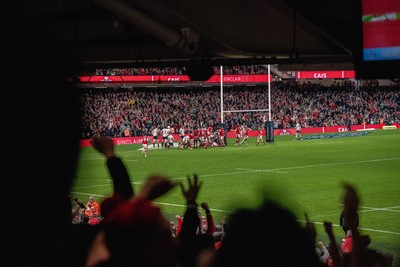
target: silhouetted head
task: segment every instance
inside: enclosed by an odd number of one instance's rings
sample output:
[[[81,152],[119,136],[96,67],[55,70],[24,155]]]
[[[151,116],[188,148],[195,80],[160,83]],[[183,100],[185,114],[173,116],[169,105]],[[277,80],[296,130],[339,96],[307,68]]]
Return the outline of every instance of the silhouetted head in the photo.
[[[265,201],[261,206],[255,209],[239,209],[231,215],[226,226],[224,235],[222,245],[217,254],[217,267],[228,267],[250,266],[254,267],[263,266],[292,266],[296,265],[313,266],[319,266],[319,261],[315,251],[315,246],[313,241],[299,224],[292,212],[271,201]]]

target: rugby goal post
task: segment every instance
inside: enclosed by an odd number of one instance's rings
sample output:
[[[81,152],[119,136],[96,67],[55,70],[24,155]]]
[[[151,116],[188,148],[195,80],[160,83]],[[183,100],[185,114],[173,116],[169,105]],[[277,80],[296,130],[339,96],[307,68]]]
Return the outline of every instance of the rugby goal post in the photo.
[[[225,111],[223,105],[224,102],[223,97],[223,67],[221,64],[220,69],[220,98],[221,104],[220,102],[221,110],[221,123],[224,128],[225,132],[225,144],[227,144],[226,141],[227,129],[226,124],[224,121],[224,113],[247,112],[259,112],[268,111],[268,119],[266,122],[265,120],[266,138],[267,142],[271,143],[274,142],[274,137],[273,124],[271,116],[271,75],[270,64],[268,64],[268,82],[267,80],[268,88],[268,108],[264,109],[239,110],[229,110]]]

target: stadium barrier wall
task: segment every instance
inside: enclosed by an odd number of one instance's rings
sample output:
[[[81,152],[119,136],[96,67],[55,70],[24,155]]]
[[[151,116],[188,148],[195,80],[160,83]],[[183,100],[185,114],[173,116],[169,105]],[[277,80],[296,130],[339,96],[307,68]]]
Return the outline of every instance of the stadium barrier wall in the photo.
[[[349,130],[347,126],[316,127],[306,128],[302,128],[301,133],[304,134],[323,133],[344,132],[351,131],[374,130],[379,130],[384,128],[385,124],[367,124],[363,125],[352,125]],[[113,138],[114,143],[117,145],[141,144],[142,140],[142,136],[136,136],[134,137]],[[289,128],[285,129],[274,129],[274,136],[295,135],[296,131],[295,128]],[[91,139],[83,139],[79,141],[81,147],[87,147],[91,146]],[[235,138],[235,132],[233,129],[227,132],[226,137],[229,138]],[[258,132],[257,130],[251,130],[249,133],[249,137],[256,137]],[[179,134],[173,134],[175,142],[180,138]],[[400,128],[400,124],[393,124],[397,129]],[[267,135],[266,134],[266,130],[263,130],[263,136]],[[393,126],[389,128],[394,128]],[[159,140],[161,140],[161,136]]]

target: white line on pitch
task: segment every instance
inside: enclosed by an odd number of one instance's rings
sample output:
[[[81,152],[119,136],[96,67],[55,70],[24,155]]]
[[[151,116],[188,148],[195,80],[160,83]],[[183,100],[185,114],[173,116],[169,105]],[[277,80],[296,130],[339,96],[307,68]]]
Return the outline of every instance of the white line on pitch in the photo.
[[[329,145],[327,144],[332,145],[334,145],[340,143],[345,143],[343,142],[317,142],[313,143],[315,142],[309,142],[311,143],[307,143],[307,145]]]
[[[289,167],[281,168],[269,169],[269,171],[290,170],[295,169],[309,168],[318,167],[330,166],[343,165],[354,164],[358,163],[362,163],[379,162],[384,161],[399,160],[400,158],[389,158],[385,159],[368,160],[360,161],[345,162],[339,163],[328,163],[324,164],[308,165],[301,166]]]
[[[91,185],[85,186],[73,187],[73,189],[82,189],[86,188],[101,187],[105,187],[112,186],[112,183],[108,183],[110,184],[105,184]],[[145,183],[145,181],[137,181],[135,182],[131,182],[131,184],[139,184],[141,185]],[[107,180],[110,181],[112,180]]]
[[[225,173],[214,174],[206,175],[200,175],[198,176],[202,178],[206,177],[210,177],[221,176],[231,175],[247,173],[253,173],[258,171],[250,170],[248,171],[235,172]],[[187,179],[187,176],[183,177],[170,178],[173,180],[178,180]]]
[[[241,168],[237,168],[235,169],[241,170],[245,170],[257,172],[270,172],[283,173],[287,173],[289,172],[279,171],[273,170],[257,169]]]
[[[261,172],[273,172],[277,173],[279,172],[284,173],[288,173],[281,170],[287,170],[300,169],[307,168],[320,167],[329,166],[344,165],[360,163],[364,163],[377,162],[395,160],[399,160],[400,158],[389,158],[387,159],[378,159],[374,160],[356,161],[349,162],[335,163],[331,163],[312,165],[295,166],[291,167],[277,168],[273,169],[257,170],[238,168],[236,169],[242,169],[245,171],[236,172],[224,173],[214,174],[204,175],[200,175],[198,176],[205,177],[211,177],[220,176],[231,175],[247,173]],[[187,176],[183,177],[172,178],[173,180],[177,180],[186,179],[186,177]]]
[[[358,229],[360,230],[374,232],[384,233],[389,234],[400,235],[400,232],[396,232],[390,231],[382,230],[367,228],[363,228],[359,227]],[[321,225],[325,224],[323,222],[319,222],[311,221],[312,223]],[[339,227],[340,227],[340,226],[336,224],[332,224],[332,226]],[[306,221],[304,220],[299,220],[297,221],[306,223]]]
[[[359,208],[363,208],[367,210],[361,210],[357,212],[364,212],[381,211],[385,211],[396,212],[400,212],[400,210],[395,210],[400,207],[400,206],[389,207],[381,208],[376,208],[364,206],[359,206]]]
[[[400,210],[397,210],[400,206],[386,207],[382,208],[378,208],[366,206],[359,206],[359,208],[367,209],[365,210],[360,210],[357,212],[361,212],[378,211],[387,211],[400,212]],[[344,206],[343,204],[339,204],[340,206]]]
[[[158,202],[153,202],[159,205],[172,206],[177,207],[181,207],[185,208],[186,206],[187,205],[177,204],[168,203]],[[227,213],[231,213],[231,211],[222,210],[218,209],[214,209],[210,208],[211,211],[218,212]]]
[[[400,206],[396,206],[383,208],[377,208],[365,206],[359,206],[360,208],[373,209],[381,210],[382,209],[395,209],[400,208]]]

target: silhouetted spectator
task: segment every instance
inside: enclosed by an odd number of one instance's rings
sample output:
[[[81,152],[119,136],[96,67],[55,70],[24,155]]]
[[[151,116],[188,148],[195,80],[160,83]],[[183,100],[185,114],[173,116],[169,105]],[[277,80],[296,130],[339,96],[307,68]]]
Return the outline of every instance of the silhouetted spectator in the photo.
[[[265,200],[262,205],[254,209],[244,208],[237,210],[229,216],[221,248],[217,250],[216,265],[218,267],[253,266],[251,267],[264,266],[322,266],[315,252],[315,247],[313,239],[298,223],[296,218],[291,211],[270,200]]]
[[[2,149],[6,154],[2,159],[1,176],[5,179],[0,200],[4,205],[2,212],[11,218],[20,218],[22,206],[25,219],[10,220],[6,219],[0,221],[0,239],[3,245],[0,261],[0,266],[72,266],[64,260],[69,256],[69,236],[72,230],[71,213],[72,209],[69,192],[76,171],[79,149],[80,127],[80,96],[69,79],[75,66],[75,57],[59,46],[56,40],[49,39],[45,29],[37,28],[23,18],[20,3],[13,1],[5,1],[0,19],[4,41],[2,45],[3,52],[2,63],[10,70],[24,69],[23,73],[11,71],[7,74],[7,78],[2,79],[0,113],[4,115],[2,119],[3,130],[1,131]],[[24,132],[11,134],[16,123],[23,128]],[[57,136],[52,135],[51,131],[57,131]],[[24,197],[15,197],[15,193]],[[41,214],[46,213],[46,220]]]

